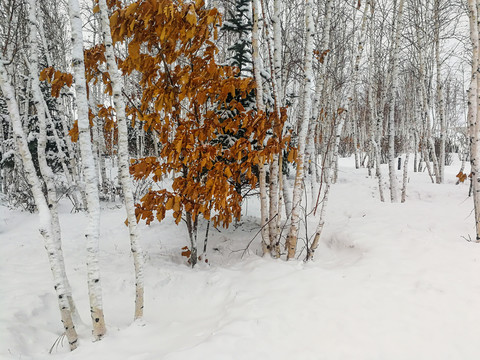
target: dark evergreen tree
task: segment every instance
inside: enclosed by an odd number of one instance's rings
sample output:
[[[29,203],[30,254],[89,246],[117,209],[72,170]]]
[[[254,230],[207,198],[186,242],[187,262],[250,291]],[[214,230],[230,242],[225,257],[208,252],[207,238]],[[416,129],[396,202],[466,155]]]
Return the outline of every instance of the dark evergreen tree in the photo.
[[[251,0],[235,0],[235,11],[229,11],[228,18],[225,22],[223,27],[223,31],[227,31],[233,34],[236,39],[235,43],[227,49],[233,54],[229,59],[228,64],[232,66],[237,66],[240,70],[239,76],[251,76],[252,68],[252,57],[251,40],[250,42],[252,26],[250,6]]]
[[[253,77],[252,45],[251,42],[252,20],[251,0],[235,0],[235,11],[228,11],[228,15],[227,19],[224,23],[222,30],[231,33],[236,41],[227,49],[232,55],[228,58],[227,65],[236,66],[240,70],[238,76],[243,77]],[[261,74],[264,81],[264,102],[268,112],[273,111],[274,103],[269,85],[271,81],[270,74],[266,71],[262,71]],[[244,99],[238,99],[246,109],[252,109],[256,108],[255,94],[253,91]]]
[[[234,11],[228,11],[227,19],[222,27],[222,31],[229,33],[234,40],[233,44],[228,47],[228,51],[230,52],[230,56],[227,60],[227,65],[237,67],[239,70],[237,74],[238,77],[253,77],[253,71],[251,33],[252,29],[251,8],[251,0],[235,0]],[[221,143],[224,148],[228,148],[239,139],[245,137],[245,130],[240,128],[235,131],[229,131],[218,135],[215,141]],[[255,91],[251,91],[246,97],[241,97],[238,92],[233,100],[237,100],[247,110],[256,109]],[[250,186],[242,175],[239,182],[234,184],[238,193],[244,196],[250,188]],[[220,105],[220,111],[224,111],[225,118],[234,118],[237,114],[236,110],[225,109]],[[258,168],[255,165],[252,169],[253,174],[258,174]],[[218,159],[218,161],[224,161],[224,159]],[[229,102],[233,99],[229,98]]]

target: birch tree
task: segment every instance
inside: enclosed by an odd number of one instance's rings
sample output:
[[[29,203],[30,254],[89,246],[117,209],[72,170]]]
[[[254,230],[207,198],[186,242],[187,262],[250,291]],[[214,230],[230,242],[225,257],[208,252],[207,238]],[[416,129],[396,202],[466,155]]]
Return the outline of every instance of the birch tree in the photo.
[[[43,194],[40,179],[38,178],[22,125],[18,104],[15,98],[15,93],[13,88],[8,79],[8,76],[4,65],[5,61],[0,53],[0,87],[7,104],[10,118],[18,152],[19,152],[26,175],[34,197],[35,203],[39,213],[39,232],[43,236],[54,281],[54,286],[56,293],[62,321],[66,336],[71,350],[77,349],[78,343],[78,338],[72,318],[72,313],[68,297],[62,251],[58,246],[52,225],[53,221],[47,202]]]
[[[439,167],[437,183],[444,183],[445,179],[445,156],[446,134],[446,123],[444,103],[443,92],[442,79],[441,75],[442,65],[440,57],[440,33],[441,27],[440,10],[441,12],[440,0],[435,0],[434,7],[434,27],[435,49],[436,76],[437,98],[437,110],[440,126],[440,132],[439,137],[440,137],[438,165]]]
[[[82,159],[82,168],[85,180],[85,188],[87,204],[88,227],[85,234],[87,251],[87,266],[88,286],[91,316],[93,327],[93,335],[95,340],[99,340],[105,335],[106,331],[103,309],[101,281],[98,256],[99,248],[100,226],[100,208],[98,188],[98,180],[96,174],[92,146],[90,139],[90,130],[88,114],[88,104],[86,86],[83,47],[82,21],[80,15],[80,10],[78,0],[69,0],[69,7],[72,38],[72,61],[74,73],[80,150]]]
[[[60,268],[63,272],[62,277],[64,280],[65,291],[74,318],[78,323],[79,317],[73,299],[69,282],[65,272],[63,253],[61,246],[61,232],[57,206],[58,196],[55,186],[53,171],[47,162],[47,156],[45,150],[47,146],[47,126],[45,101],[41,92],[38,74],[38,47],[34,45],[37,43],[36,4],[34,0],[29,0],[29,26],[30,30],[29,41],[29,45],[31,46],[29,58],[25,59],[29,69],[31,77],[33,103],[36,109],[39,129],[39,133],[37,147],[38,161],[40,170],[46,189],[46,198],[51,216],[51,220],[53,236],[57,250],[57,254],[60,264]],[[57,148],[61,149],[59,143]]]
[[[98,0],[101,22],[101,27],[103,35],[105,47],[105,55],[112,85],[113,97],[118,126],[118,141],[120,176],[120,182],[122,186],[130,236],[131,251],[133,256],[135,270],[136,294],[134,320],[141,319],[143,315],[144,297],[143,262],[143,255],[139,243],[139,237],[137,225],[132,187],[132,182],[130,176],[129,167],[130,161],[128,151],[128,135],[127,120],[125,112],[125,104],[122,93],[122,83],[119,70],[116,63],[110,28],[110,24],[106,0]]]
[[[403,10],[404,0],[399,0],[398,9],[396,12],[394,21],[393,44],[391,52],[392,74],[392,78],[390,98],[388,124],[388,161],[390,185],[390,198],[392,202],[398,202],[398,181],[395,172],[395,107],[398,88],[399,68],[398,64],[400,51],[400,36],[402,31],[403,21]]]
[[[472,0],[468,0],[469,19],[470,27],[470,37],[472,45],[472,73],[468,97],[468,121],[470,140],[470,158],[472,174],[473,197],[475,217],[476,242],[480,242],[480,125],[478,108],[480,104],[479,93],[479,86],[480,78],[479,73],[480,69],[479,30],[478,22],[479,20],[479,9],[480,5],[478,1]]]
[[[314,80],[313,73],[313,49],[315,30],[313,20],[312,0],[306,0],[305,5],[305,24],[306,40],[304,64],[304,77],[303,92],[302,96],[303,102],[302,116],[297,125],[298,133],[298,139],[296,163],[296,173],[293,193],[291,221],[286,243],[287,253],[287,259],[291,259],[295,257],[298,238],[299,226],[303,188],[304,175],[305,171],[304,167],[306,143],[312,100],[312,88]]]
[[[263,97],[263,89],[261,72],[262,68],[260,56],[259,38],[260,28],[260,4],[258,0],[253,0],[252,7],[252,14],[253,18],[252,25],[252,58],[254,69],[254,77],[256,84],[256,101],[258,111],[265,113],[265,107]],[[261,222],[262,246],[263,254],[270,254],[271,250],[270,237],[268,223],[269,214],[268,207],[268,198],[266,180],[266,173],[265,162],[261,161],[259,165],[259,188],[260,192]]]

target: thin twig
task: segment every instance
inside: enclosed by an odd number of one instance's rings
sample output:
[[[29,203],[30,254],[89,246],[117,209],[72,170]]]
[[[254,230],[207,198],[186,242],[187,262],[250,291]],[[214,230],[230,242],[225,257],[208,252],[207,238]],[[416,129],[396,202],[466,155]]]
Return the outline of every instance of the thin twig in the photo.
[[[248,252],[249,247],[258,235],[272,220],[276,218],[278,214],[275,215],[275,216],[270,219],[262,226],[260,228],[254,236],[249,242],[246,247],[247,248],[236,250],[231,251],[234,252],[238,252],[243,250],[243,252],[241,256],[242,260],[247,250]]]

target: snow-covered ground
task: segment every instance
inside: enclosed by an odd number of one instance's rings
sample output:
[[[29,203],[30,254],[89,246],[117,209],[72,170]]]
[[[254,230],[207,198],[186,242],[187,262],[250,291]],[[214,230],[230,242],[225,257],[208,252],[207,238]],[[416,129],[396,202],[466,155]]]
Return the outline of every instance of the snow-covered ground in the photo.
[[[243,250],[258,230],[258,205],[256,199],[250,199],[239,229],[211,230],[209,264],[190,269],[180,254],[187,241],[185,225],[175,226],[170,216],[162,224],[142,225],[143,246],[146,251],[145,324],[132,324],[134,299],[133,268],[123,210],[105,202],[102,218],[101,263],[107,336],[100,342],[92,343],[90,336],[84,243],[82,234],[86,218],[81,214],[72,214],[67,203],[62,203],[61,214],[64,248],[69,278],[85,325],[77,326],[81,342],[78,349],[69,354],[65,341],[49,350],[62,332],[50,271],[42,240],[36,229],[36,215],[12,211],[0,205],[0,359],[137,360],[235,359],[366,360],[430,360],[480,360],[480,245],[465,240],[474,236],[472,201],[468,197],[468,184],[455,185],[459,164],[447,168],[446,185],[432,185],[426,173],[410,173],[407,203],[401,204],[380,203],[375,179],[368,177],[366,169],[354,170],[352,159],[342,159],[338,182],[332,189],[326,227],[314,262],[273,260],[260,257],[260,238],[256,238],[242,258]],[[310,222],[308,231],[313,231],[315,223]]]

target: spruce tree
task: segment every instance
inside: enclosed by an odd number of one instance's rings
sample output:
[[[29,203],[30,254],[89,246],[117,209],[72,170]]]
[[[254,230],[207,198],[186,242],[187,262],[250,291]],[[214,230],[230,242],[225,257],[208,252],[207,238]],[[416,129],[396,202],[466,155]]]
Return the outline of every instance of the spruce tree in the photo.
[[[239,76],[251,76],[252,72],[252,55],[251,44],[250,40],[252,27],[250,12],[250,0],[235,0],[235,11],[229,11],[228,18],[222,29],[233,34],[236,39],[235,43],[227,48],[232,54],[228,61],[228,65],[233,66],[237,66],[240,70]]]
[[[235,11],[228,11],[228,16],[221,30],[233,34],[234,42],[228,49],[230,56],[227,60],[227,65],[238,67],[237,77],[253,77],[253,70],[251,38],[252,25],[251,16],[250,0],[235,0]],[[241,128],[234,132],[230,131],[220,134],[214,142],[220,142],[225,149],[229,148],[235,141],[245,136],[245,130]],[[229,99],[238,101],[247,110],[256,108],[255,95],[254,91],[249,92],[246,97],[242,98],[237,90],[236,96]],[[243,189],[248,190],[250,187],[244,176],[234,184],[237,192],[241,195]],[[224,112],[226,118],[232,118],[236,116],[237,111],[221,107],[220,111]],[[251,172],[258,175],[258,169],[255,165]],[[217,159],[221,162],[225,159]]]

